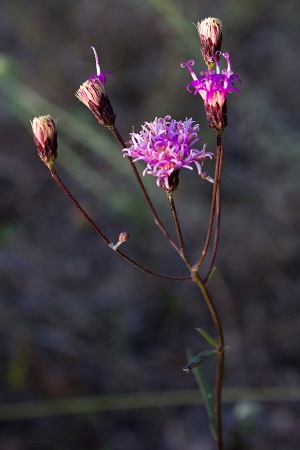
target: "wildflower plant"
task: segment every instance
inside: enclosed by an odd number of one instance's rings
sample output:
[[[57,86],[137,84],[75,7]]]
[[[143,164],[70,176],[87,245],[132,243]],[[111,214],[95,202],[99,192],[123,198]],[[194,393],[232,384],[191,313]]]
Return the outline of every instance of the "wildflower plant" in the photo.
[[[205,302],[215,326],[216,339],[201,328],[197,329],[209,345],[209,349],[203,349],[184,366],[183,370],[187,373],[213,356],[217,359],[214,388],[210,388],[208,383],[200,375],[200,387],[210,420],[210,424],[218,450],[222,450],[222,428],[221,397],[225,347],[222,327],[215,303],[209,291],[208,284],[214,272],[220,232],[221,206],[220,184],[224,149],[223,135],[227,124],[227,96],[233,92],[240,93],[238,85],[241,79],[232,71],[229,53],[221,53],[222,33],[222,24],[217,18],[208,18],[195,25],[199,34],[201,54],[207,69],[200,72],[199,78],[192,69],[194,60],[181,63],[181,67],[187,67],[193,79],[187,85],[187,91],[199,94],[203,101],[207,120],[216,137],[216,152],[208,151],[199,134],[200,127],[193,118],[177,120],[168,115],[164,117],[155,117],[152,121],[143,123],[139,132],[132,131],[126,145],[115,124],[116,115],[105,89],[107,72],[101,72],[96,49],[92,47],[96,61],[96,72],[77,89],[76,96],[92,113],[100,125],[110,130],[120,145],[123,155],[128,161],[153,217],[155,223],[187,267],[189,274],[181,277],[162,274],[146,267],[119,249],[129,238],[129,234],[126,230],[121,232],[115,245],[102,231],[80,205],[59,177],[54,167],[54,162],[57,156],[57,140],[56,121],[49,115],[34,118],[31,123],[33,134],[39,157],[47,166],[52,176],[68,197],[105,243],[118,255],[137,268],[153,276],[175,281],[194,282]],[[185,169],[193,170],[195,168],[203,182],[209,181],[212,185],[211,204],[208,225],[203,248],[193,263],[186,251],[185,242],[174,199],[174,194],[179,184],[180,170]],[[136,167],[141,162],[145,165],[142,175],[154,175],[158,187],[165,191],[177,234],[177,241],[173,240],[157,213]],[[203,169],[206,159],[215,159],[214,175],[209,175]],[[221,70],[221,60],[224,59],[227,67]],[[207,269],[203,270],[203,262],[208,259]]]

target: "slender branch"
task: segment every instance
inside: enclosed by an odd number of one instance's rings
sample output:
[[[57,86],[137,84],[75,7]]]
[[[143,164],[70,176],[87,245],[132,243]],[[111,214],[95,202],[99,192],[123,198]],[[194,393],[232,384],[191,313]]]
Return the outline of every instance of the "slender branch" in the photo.
[[[215,388],[215,408],[216,430],[218,450],[223,450],[222,437],[222,381],[223,377],[224,357],[224,338],[223,331],[220,319],[210,294],[205,283],[201,278],[196,272],[192,272],[193,281],[195,282],[200,289],[204,298],[213,320],[216,328],[218,339],[218,361],[216,373]]]
[[[173,240],[163,224],[160,219],[146,189],[133,161],[131,157],[126,158],[129,160],[132,169],[135,177],[141,189],[153,217],[156,224],[172,246],[176,251],[178,253],[181,255],[181,251],[180,250]],[[122,149],[126,147],[126,145],[124,141],[116,127],[112,127],[110,130],[121,145]]]
[[[49,167],[50,172],[55,181],[87,221],[93,228],[96,232],[108,246],[128,262],[134,266],[142,271],[154,276],[165,279],[177,281],[191,281],[192,277],[174,277],[161,274],[152,271],[144,267],[122,252],[118,249],[114,250],[113,247],[114,245],[100,229],[85,211],[70,192],[60,178],[53,167]]]
[[[213,269],[218,247],[220,233],[221,213],[221,205],[220,186],[217,191],[216,202],[216,214],[215,212],[216,220],[215,225],[214,240],[211,258],[210,261],[206,276],[205,275],[204,281],[206,284],[209,279]]]
[[[220,184],[222,171],[223,155],[223,139],[221,138],[218,145],[219,153],[219,159],[220,161],[218,173],[217,184],[216,200],[215,213],[216,220],[215,227],[214,239],[212,255],[206,277],[204,279],[205,283],[208,280],[213,269],[218,247],[220,233],[221,213],[221,201]]]
[[[112,246],[113,244],[104,234],[94,222],[80,205],[67,188],[55,170],[53,166],[49,168],[50,172],[52,176],[56,182],[66,195],[72,202],[79,211],[87,221],[94,229],[99,236],[103,239],[108,246]]]
[[[208,229],[205,243],[202,252],[201,256],[197,263],[194,266],[194,270],[197,271],[205,258],[208,250],[211,239],[213,228],[217,200],[218,190],[219,192],[220,178],[222,169],[223,159],[223,134],[217,134],[216,139],[217,137],[216,150],[216,159],[214,179],[214,184],[213,188],[211,205],[209,221]]]
[[[167,195],[175,226],[181,251],[180,254],[182,258],[185,262],[187,266],[190,270],[192,269],[191,264],[186,254],[185,246],[182,232],[175,205],[173,196],[172,192],[168,192]]]

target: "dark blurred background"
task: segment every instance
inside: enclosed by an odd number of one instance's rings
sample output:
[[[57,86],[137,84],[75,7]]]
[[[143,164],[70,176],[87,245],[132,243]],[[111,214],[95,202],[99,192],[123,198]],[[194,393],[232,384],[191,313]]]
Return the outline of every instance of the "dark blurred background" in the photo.
[[[193,373],[183,373],[188,347],[197,353],[207,346],[194,327],[202,327],[214,335],[213,325],[202,299],[192,285],[151,278],[116,257],[94,233],[55,184],[45,166],[38,159],[33,142],[29,120],[43,113],[58,117],[59,145],[58,171],[72,192],[113,242],[124,229],[131,235],[123,250],[148,267],[169,275],[186,275],[185,268],[154,225],[119,146],[73,95],[80,84],[96,71],[90,45],[97,47],[102,70],[112,70],[114,77],[108,79],[107,90],[117,115],[117,125],[126,142],[133,125],[137,132],[144,121],[170,114],[178,120],[193,116],[200,124],[202,135],[210,151],[214,150],[214,136],[206,123],[201,99],[188,93],[189,72],[180,68],[180,62],[195,58],[197,71],[204,69],[199,53],[199,39],[193,23],[210,15],[223,20],[223,50],[230,52],[233,68],[242,80],[241,95],[229,96],[229,124],[225,134],[225,158],[222,186],[223,207],[222,230],[216,271],[211,288],[223,322],[227,346],[224,386],[224,431],[227,450],[296,450],[300,447],[299,380],[300,282],[299,147],[299,32],[300,7],[299,0],[217,0],[126,0],[42,1],[1,0],[0,115],[1,122],[0,181],[0,359],[0,450],[209,450],[214,448],[203,406],[176,399],[177,390],[194,390],[197,404],[197,386]],[[210,186],[199,178],[195,170],[182,173],[176,200],[191,258],[197,258],[203,244],[208,220]],[[144,180],[165,223],[175,235],[164,194],[151,177]],[[170,394],[163,408],[154,397],[152,408],[142,406],[148,392]],[[215,360],[205,365],[207,376],[213,377]],[[59,400],[72,398],[67,409]],[[113,398],[121,403],[120,409],[112,407]],[[136,398],[138,409],[129,405]],[[79,399],[87,395],[85,406]]]

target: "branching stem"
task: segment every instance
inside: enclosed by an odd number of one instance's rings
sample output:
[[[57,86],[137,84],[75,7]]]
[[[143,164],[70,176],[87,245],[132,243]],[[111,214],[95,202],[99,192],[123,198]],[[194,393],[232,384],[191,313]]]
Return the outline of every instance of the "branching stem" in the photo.
[[[217,134],[216,139],[217,139],[216,146],[216,159],[213,190],[208,228],[206,239],[202,252],[201,256],[197,263],[194,266],[194,270],[197,271],[205,258],[207,254],[212,235],[215,216],[216,208],[218,209],[218,218],[216,226],[215,242],[216,244],[213,250],[214,257],[212,259],[212,265],[213,265],[216,253],[218,243],[220,224],[220,215],[221,209],[220,202],[217,200],[220,199],[220,181],[222,169],[223,161],[223,134]],[[209,277],[207,275],[206,279]],[[209,274],[211,270],[210,268]]]
[[[191,277],[173,277],[161,274],[158,273],[144,267],[122,252],[118,248],[117,250],[113,250],[114,245],[100,229],[85,211],[71,193],[67,188],[58,175],[53,166],[49,168],[50,172],[55,181],[83,216],[105,243],[114,251],[128,262],[133,265],[137,268],[153,276],[170,280],[179,281],[191,281]]]

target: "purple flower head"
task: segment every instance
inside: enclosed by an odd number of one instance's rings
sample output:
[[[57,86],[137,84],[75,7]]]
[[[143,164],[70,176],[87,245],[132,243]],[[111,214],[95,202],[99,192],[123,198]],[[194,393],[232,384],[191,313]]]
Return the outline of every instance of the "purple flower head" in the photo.
[[[157,177],[157,186],[162,185],[166,191],[176,190],[178,182],[178,173],[181,168],[187,168],[192,170],[191,163],[195,164],[200,175],[201,173],[201,166],[205,157],[212,157],[212,154],[206,152],[206,145],[203,146],[201,151],[193,147],[197,142],[201,140],[198,136],[199,126],[192,118],[181,121],[177,121],[166,115],[164,118],[155,118],[153,122],[145,122],[140,133],[130,133],[131,139],[129,143],[131,147],[123,149],[124,155],[133,159],[134,162],[141,160],[145,162],[146,166],[143,175],[147,173]]]
[[[215,57],[215,68],[200,72],[200,76],[198,79],[191,66],[195,63],[191,60],[181,64],[181,67],[187,66],[191,74],[193,81],[187,85],[188,91],[191,92],[190,86],[194,88],[194,94],[199,94],[203,99],[207,117],[210,127],[214,129],[218,133],[222,133],[227,124],[227,113],[226,102],[227,94],[235,91],[240,93],[240,89],[235,86],[235,81],[241,82],[239,78],[231,69],[229,54],[216,52]],[[221,71],[219,63],[219,56],[222,55],[226,60],[227,64],[227,68]]]
[[[221,71],[218,59],[216,56],[215,61],[216,65],[214,69],[200,72],[200,76],[198,79],[191,67],[195,63],[192,60],[181,64],[182,67],[187,66],[191,74],[194,81],[193,81],[187,85],[188,92],[191,92],[190,87],[195,88],[194,94],[200,94],[206,104],[213,106],[218,104],[221,108],[226,99],[228,93],[234,91],[241,92],[235,85],[235,81],[241,82],[239,78],[231,69],[230,59],[228,53],[222,53],[221,55],[227,60],[227,68]]]
[[[92,76],[88,79],[91,81],[95,81],[98,80],[103,86],[106,82],[106,75],[104,74],[108,73],[112,76],[111,77],[113,76],[111,72],[109,71],[101,72],[100,67],[98,56],[96,51],[95,47],[91,46],[92,49],[94,53],[96,65],[96,74],[90,75]]]

